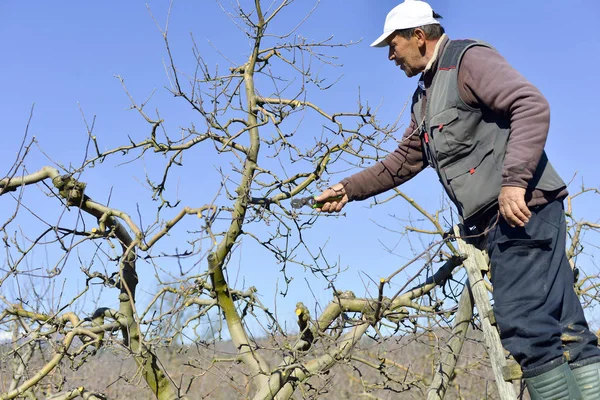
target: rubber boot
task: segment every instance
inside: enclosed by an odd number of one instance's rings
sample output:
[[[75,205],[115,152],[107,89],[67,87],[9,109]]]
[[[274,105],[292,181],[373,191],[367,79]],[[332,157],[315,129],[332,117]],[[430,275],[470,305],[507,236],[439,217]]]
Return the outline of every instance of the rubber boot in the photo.
[[[591,364],[571,370],[573,374],[581,392],[584,400],[596,400],[600,399],[600,363]]]
[[[525,378],[525,380],[531,400],[583,400],[583,397],[573,374],[567,363],[565,363],[553,369],[540,375],[529,378]]]

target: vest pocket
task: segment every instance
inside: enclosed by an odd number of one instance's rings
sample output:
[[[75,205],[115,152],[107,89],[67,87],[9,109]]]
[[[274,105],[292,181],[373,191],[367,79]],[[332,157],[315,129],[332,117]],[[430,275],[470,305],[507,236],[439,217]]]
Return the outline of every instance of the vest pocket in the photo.
[[[439,113],[431,118],[430,125],[434,127],[440,125],[444,125],[454,121],[454,120],[458,119],[458,110],[455,108],[449,108]]]
[[[439,158],[444,158],[451,155],[456,154],[458,150],[465,147],[464,144],[468,139],[469,133],[461,129],[453,129],[452,124],[459,119],[458,111],[457,108],[449,108],[433,116],[430,121],[430,128],[436,149]]]
[[[467,219],[473,216],[478,212],[497,201],[501,185],[501,165],[494,156],[493,141],[486,143],[481,143],[468,155],[442,169],[444,177],[443,184],[450,198],[456,205],[463,219]]]

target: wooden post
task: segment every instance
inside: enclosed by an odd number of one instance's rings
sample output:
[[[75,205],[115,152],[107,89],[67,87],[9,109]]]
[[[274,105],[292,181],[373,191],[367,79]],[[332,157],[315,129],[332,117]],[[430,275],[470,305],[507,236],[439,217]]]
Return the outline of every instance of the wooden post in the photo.
[[[480,317],[485,340],[486,347],[491,363],[499,394],[501,400],[516,400],[517,396],[514,387],[511,383],[505,381],[503,375],[503,369],[506,365],[506,361],[498,332],[492,325],[490,318],[492,309],[488,292],[480,270],[487,270],[487,263],[486,258],[481,251],[472,245],[468,244],[460,238],[461,235],[459,227],[455,225],[454,232],[459,249],[459,251],[467,256],[464,264],[468,277],[477,309]]]

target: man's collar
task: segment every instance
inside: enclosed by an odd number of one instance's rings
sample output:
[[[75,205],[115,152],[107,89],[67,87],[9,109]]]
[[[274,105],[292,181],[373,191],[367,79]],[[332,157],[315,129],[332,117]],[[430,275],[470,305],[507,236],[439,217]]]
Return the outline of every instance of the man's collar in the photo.
[[[447,36],[446,34],[443,34],[439,39],[436,44],[433,54],[426,67],[425,68],[424,73],[427,73],[433,66],[436,63],[442,44],[446,42]]]
[[[422,73],[418,84],[423,90],[430,85],[437,68],[437,65],[439,60],[439,56],[450,39],[444,33],[437,42],[435,46],[433,54],[427,65]]]

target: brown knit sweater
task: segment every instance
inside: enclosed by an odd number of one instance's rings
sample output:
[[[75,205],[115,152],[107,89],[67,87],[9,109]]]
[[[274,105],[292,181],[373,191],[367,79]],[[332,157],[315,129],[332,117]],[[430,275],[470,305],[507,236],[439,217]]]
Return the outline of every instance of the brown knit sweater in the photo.
[[[550,118],[549,104],[540,91],[517,71],[496,51],[487,47],[475,46],[466,51],[459,67],[458,84],[460,97],[468,106],[479,109],[486,109],[509,119],[511,129],[502,174],[502,185],[527,188],[543,152],[549,128]],[[343,180],[346,192],[350,200],[362,200],[393,188],[409,180],[426,167],[426,161],[423,156],[421,140],[417,134],[413,134],[418,125],[413,114],[411,121],[398,148],[376,164]],[[554,199],[567,196],[566,188],[553,192],[547,192],[536,190],[527,193],[526,200],[529,207],[546,204]],[[421,78],[426,88],[426,98],[429,94],[431,83],[437,69],[437,52]],[[449,40],[443,35],[438,46],[440,55]]]

